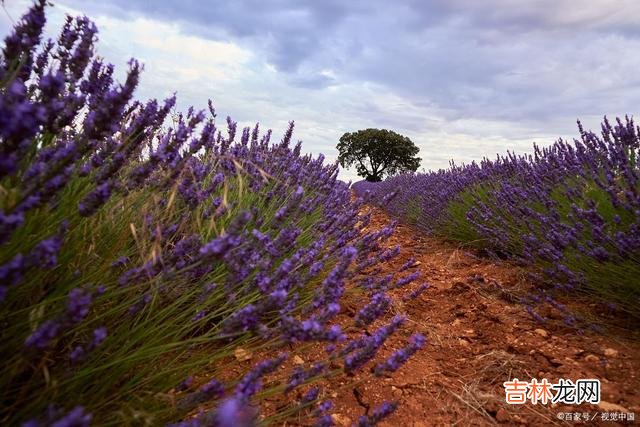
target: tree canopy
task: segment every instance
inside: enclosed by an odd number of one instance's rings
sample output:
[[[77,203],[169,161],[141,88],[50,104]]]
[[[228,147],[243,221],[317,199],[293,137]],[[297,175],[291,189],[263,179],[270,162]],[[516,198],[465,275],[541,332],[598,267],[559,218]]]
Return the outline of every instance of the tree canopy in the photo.
[[[355,132],[346,133],[340,138],[337,148],[339,152],[338,161],[342,167],[349,167],[355,165],[358,174],[369,181],[380,181],[386,176],[393,175],[397,173],[417,170],[420,164],[420,158],[416,156],[420,149],[408,138],[390,130],[369,128]]]

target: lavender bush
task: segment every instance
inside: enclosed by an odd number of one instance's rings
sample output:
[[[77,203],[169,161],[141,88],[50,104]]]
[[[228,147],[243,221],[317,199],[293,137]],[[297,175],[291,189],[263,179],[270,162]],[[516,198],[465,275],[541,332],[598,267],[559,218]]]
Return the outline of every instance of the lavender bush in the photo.
[[[563,312],[567,310],[553,298],[559,293],[577,296],[587,295],[601,302],[597,310],[617,313],[630,328],[640,320],[640,231],[640,170],[637,163],[640,146],[640,131],[630,118],[619,119],[612,125],[605,117],[600,135],[584,130],[579,122],[580,137],[571,143],[561,140],[544,150],[535,146],[533,155],[516,156],[512,154],[463,166],[451,165],[450,169],[422,174],[406,174],[393,177],[381,183],[358,182],[353,187],[358,194],[368,197],[394,215],[415,225],[426,232],[488,249],[499,255],[512,257],[534,268],[536,281],[543,285],[538,294],[525,298],[526,303],[548,302]],[[573,325],[577,319],[567,312],[564,319]],[[529,305],[528,310],[539,320],[544,321]]]
[[[94,55],[97,29],[87,17],[68,18],[57,40],[41,41],[46,0],[39,0],[5,39],[0,66],[0,335],[4,363],[0,370],[0,420],[6,425],[53,426],[100,424],[252,425],[281,422],[299,411],[327,423],[326,410],[314,409],[325,393],[308,385],[318,379],[362,369],[401,322],[396,318],[371,340],[361,333],[364,323],[381,322],[387,308],[384,283],[368,289],[363,276],[395,255],[381,248],[393,227],[364,234],[370,216],[359,213],[362,200],[352,201],[349,186],[336,179],[337,166],[300,154],[302,144],[291,145],[293,122],[280,142],[272,143],[270,130],[261,136],[258,125],[238,131],[236,123],[227,117],[225,131],[218,128],[215,110],[175,112],[175,98],[143,103],[133,98],[142,66],[131,59],[124,84],[113,81],[114,67]],[[371,297],[366,313],[341,328],[335,320],[347,292]],[[327,349],[291,370],[283,348],[301,350],[316,343]],[[287,408],[261,414],[260,400],[275,393],[286,393]],[[272,355],[249,368],[234,356],[238,350],[257,355]],[[346,288],[347,279],[363,286]],[[407,358],[394,358],[394,369]]]

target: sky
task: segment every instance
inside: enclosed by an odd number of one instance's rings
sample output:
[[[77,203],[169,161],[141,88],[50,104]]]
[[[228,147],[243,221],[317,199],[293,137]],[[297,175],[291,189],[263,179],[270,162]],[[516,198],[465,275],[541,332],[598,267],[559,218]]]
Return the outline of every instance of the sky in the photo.
[[[271,128],[279,139],[291,119],[297,123],[294,138],[303,141],[303,152],[324,153],[331,162],[337,158],[336,144],[343,133],[371,127],[389,129],[409,137],[419,148],[424,170],[446,168],[452,159],[461,164],[508,151],[530,152],[533,142],[546,146],[560,137],[571,140],[577,133],[577,118],[589,129],[598,129],[603,116],[638,115],[640,102],[640,0],[400,0],[392,1],[354,0],[259,0],[216,2],[200,0],[59,0],[49,9],[46,35],[55,39],[66,14],[90,16],[99,28],[98,54],[114,64],[122,77],[131,56],[143,62],[145,67],[136,96],[142,100],[167,97],[176,91],[180,110],[192,105],[203,110],[212,98],[220,119],[229,115],[243,127],[259,122],[262,129]],[[4,10],[0,10],[0,36],[5,37],[13,24],[31,4],[26,0],[4,0]],[[359,180],[354,170],[341,170],[340,177],[345,180]]]

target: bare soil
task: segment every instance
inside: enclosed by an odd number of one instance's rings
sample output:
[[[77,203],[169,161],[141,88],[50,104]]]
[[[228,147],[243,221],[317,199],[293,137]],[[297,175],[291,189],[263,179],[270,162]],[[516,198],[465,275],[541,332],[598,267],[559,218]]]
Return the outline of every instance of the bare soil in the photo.
[[[512,295],[531,286],[521,268],[503,262],[486,259],[453,244],[429,237],[405,225],[399,225],[393,235],[386,243],[389,247],[399,244],[402,252],[380,274],[392,273],[413,256],[418,262],[404,274],[419,270],[422,278],[402,289],[392,291],[395,306],[387,318],[396,313],[406,313],[409,323],[385,343],[383,356],[403,347],[412,332],[422,332],[427,338],[427,344],[400,369],[387,378],[377,378],[367,371],[356,374],[356,387],[341,383],[326,383],[325,393],[335,404],[332,415],[336,425],[351,425],[364,413],[386,400],[398,400],[400,405],[396,412],[379,425],[386,426],[473,425],[565,425],[574,424],[597,425],[627,425],[631,422],[602,420],[602,413],[633,413],[640,418],[640,343],[626,338],[579,331],[557,323],[544,325],[534,321]],[[601,405],[511,405],[506,403],[503,383],[514,378],[525,381],[546,379],[553,384],[560,379],[599,379],[601,383]],[[383,211],[372,207],[373,217],[369,230],[383,227],[391,221]],[[403,302],[401,298],[425,281],[432,286],[414,300]],[[588,413],[593,420],[566,421],[559,419],[559,413]],[[356,297],[341,316],[351,317],[362,304]]]

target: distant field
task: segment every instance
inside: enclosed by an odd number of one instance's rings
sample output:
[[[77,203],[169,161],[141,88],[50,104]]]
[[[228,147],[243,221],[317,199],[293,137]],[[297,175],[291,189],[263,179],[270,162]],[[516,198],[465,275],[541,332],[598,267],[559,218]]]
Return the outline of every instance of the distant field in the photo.
[[[571,142],[561,141],[542,149],[536,147],[533,155],[524,156],[504,155],[494,161],[488,160],[429,173],[398,175],[380,183],[358,182],[353,186],[358,194],[381,206],[388,212],[428,233],[492,252],[495,256],[511,258],[530,267],[540,285],[539,293],[527,296],[523,301],[533,316],[537,316],[536,306],[549,303],[566,314],[565,321],[576,326],[611,321],[624,328],[635,329],[640,319],[640,169],[638,165],[640,142],[639,132],[632,119],[617,119],[613,124],[605,118],[600,136],[579,126],[579,138]],[[556,300],[557,296],[567,299],[587,297],[599,305],[579,318]]]

